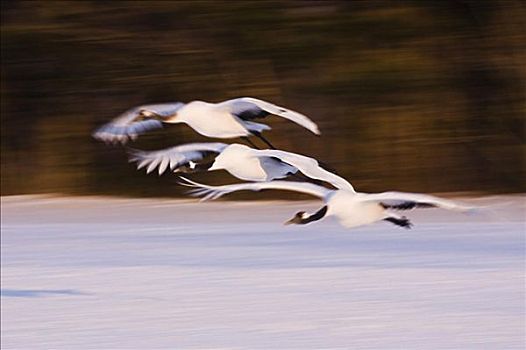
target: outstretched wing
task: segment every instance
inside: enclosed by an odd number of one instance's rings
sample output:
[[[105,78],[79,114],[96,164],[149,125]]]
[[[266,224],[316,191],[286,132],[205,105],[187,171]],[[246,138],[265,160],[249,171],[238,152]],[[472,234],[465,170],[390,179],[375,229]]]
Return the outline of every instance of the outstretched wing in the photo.
[[[232,113],[243,119],[251,119],[265,116],[268,114],[273,114],[289,120],[309,130],[315,134],[320,135],[319,127],[310,119],[306,116],[297,112],[273,104],[265,101],[249,97],[243,97],[241,98],[234,99],[222,102],[230,107]]]
[[[294,153],[278,150],[253,150],[258,157],[264,156],[265,157],[274,157],[296,168],[305,175],[313,179],[321,180],[329,183],[339,189],[343,189],[355,192],[353,186],[345,179],[337,175],[322,168],[316,159]]]
[[[92,136],[96,139],[109,143],[120,143],[124,144],[130,139],[134,140],[139,135],[151,130],[162,128],[162,119],[171,116],[180,108],[185,104],[180,103],[167,103],[163,104],[142,105],[128,110],[114,119],[110,122],[102,126],[95,131]]]
[[[150,174],[157,166],[159,175],[163,174],[168,167],[172,170],[176,170],[178,167],[191,161],[196,161],[202,159],[208,152],[219,153],[229,145],[222,143],[191,143],[155,151],[130,150],[130,157],[129,162],[137,162],[137,170],[147,166],[146,172]]]
[[[451,200],[441,198],[430,195],[414,193],[394,192],[383,192],[385,193],[371,194],[367,194],[366,201],[374,201],[379,203],[386,208],[401,210],[407,210],[415,208],[441,208],[456,211],[467,212],[476,209],[475,207],[466,206]]]
[[[194,196],[203,196],[202,200],[216,199],[226,194],[238,191],[248,190],[253,191],[258,191],[266,189],[285,190],[299,192],[309,194],[324,199],[329,195],[332,191],[323,187],[308,183],[298,182],[278,181],[249,183],[242,183],[229,185],[213,186],[203,184],[195,182],[184,177],[180,178],[184,181],[180,184],[190,187],[196,188],[188,193]]]

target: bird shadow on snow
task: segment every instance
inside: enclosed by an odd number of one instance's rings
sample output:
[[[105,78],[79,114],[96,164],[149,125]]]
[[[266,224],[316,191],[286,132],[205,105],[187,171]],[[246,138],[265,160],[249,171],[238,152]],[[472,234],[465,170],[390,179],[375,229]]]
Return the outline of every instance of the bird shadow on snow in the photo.
[[[33,298],[53,296],[67,295],[72,296],[85,295],[89,294],[78,291],[66,289],[62,290],[41,290],[7,289],[0,289],[0,295],[3,297],[20,297]]]

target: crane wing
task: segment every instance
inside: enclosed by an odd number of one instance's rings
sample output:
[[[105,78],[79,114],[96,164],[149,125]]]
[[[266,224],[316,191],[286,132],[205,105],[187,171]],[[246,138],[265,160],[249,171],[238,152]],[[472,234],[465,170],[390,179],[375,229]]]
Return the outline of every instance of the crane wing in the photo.
[[[315,134],[320,136],[320,132],[318,127],[311,119],[304,115],[286,108],[278,106],[268,102],[250,97],[243,97],[223,102],[224,104],[229,105],[234,114],[241,116],[244,120],[243,115],[250,116],[248,119],[266,116],[265,113],[260,113],[261,109],[269,114],[273,114],[289,120],[309,130]]]
[[[326,170],[321,167],[316,159],[298,154],[279,150],[253,150],[257,156],[274,157],[296,168],[305,175],[313,179],[321,180],[329,183],[339,189],[343,189],[355,192],[353,186],[346,180],[340,176]]]
[[[130,157],[129,162],[137,162],[137,170],[147,166],[146,171],[148,174],[158,167],[158,171],[159,175],[163,174],[168,167],[172,170],[176,170],[178,167],[191,161],[196,161],[202,159],[208,152],[219,153],[229,145],[222,143],[191,143],[155,151],[130,150]]]
[[[94,132],[92,136],[96,139],[109,143],[120,143],[124,144],[130,139],[134,140],[139,135],[151,130],[162,128],[162,119],[166,118],[174,114],[180,108],[185,104],[178,103],[172,103],[145,105],[132,108],[126,111],[108,123],[103,125]]]
[[[248,190],[253,191],[258,191],[266,189],[283,190],[299,192],[312,195],[322,199],[325,199],[332,191],[323,187],[313,184],[300,182],[278,181],[265,182],[243,183],[229,185],[213,186],[203,184],[181,177],[183,181],[181,184],[189,187],[195,187],[189,193],[194,196],[203,196],[202,200],[216,199],[226,194],[238,191]]]
[[[441,208],[449,210],[465,212],[474,211],[475,207],[466,206],[454,201],[430,195],[414,193],[396,192],[383,192],[385,193],[370,194],[366,194],[366,201],[374,201],[379,203],[386,208],[389,208],[401,210],[406,210],[416,208]]]

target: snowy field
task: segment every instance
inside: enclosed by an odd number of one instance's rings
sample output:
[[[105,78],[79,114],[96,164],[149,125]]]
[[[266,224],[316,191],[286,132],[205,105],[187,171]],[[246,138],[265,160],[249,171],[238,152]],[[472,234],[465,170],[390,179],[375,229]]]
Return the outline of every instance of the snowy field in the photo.
[[[65,198],[23,196],[1,198],[1,257],[1,333],[2,349],[525,349],[525,196],[498,196],[465,201],[490,207],[481,214],[472,216],[438,210],[422,210],[407,213],[416,226],[408,231],[385,222],[348,231],[329,218],[307,226],[282,226],[298,210],[319,208],[318,202],[216,202],[203,204],[192,201],[96,198],[91,197]]]

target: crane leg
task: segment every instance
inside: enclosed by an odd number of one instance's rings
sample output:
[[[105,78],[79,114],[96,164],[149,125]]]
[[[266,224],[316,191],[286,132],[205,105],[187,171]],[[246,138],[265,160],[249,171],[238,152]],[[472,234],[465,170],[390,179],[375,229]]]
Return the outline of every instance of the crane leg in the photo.
[[[261,149],[256,145],[247,137],[241,137],[241,139],[242,139],[246,142],[251,146],[256,149]]]
[[[272,149],[276,150],[276,149],[262,134],[258,132],[252,132],[253,134],[261,140]]]

